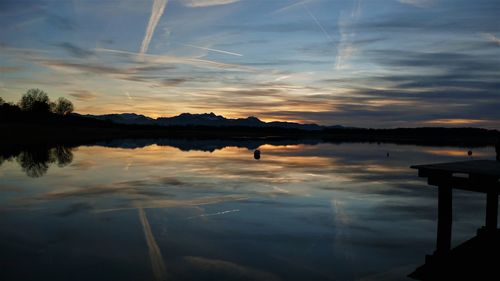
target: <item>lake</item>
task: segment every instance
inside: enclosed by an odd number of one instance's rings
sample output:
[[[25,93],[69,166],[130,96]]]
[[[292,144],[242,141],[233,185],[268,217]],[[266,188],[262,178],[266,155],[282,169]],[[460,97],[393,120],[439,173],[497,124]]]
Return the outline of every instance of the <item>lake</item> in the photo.
[[[436,237],[437,189],[427,184],[409,165],[472,159],[495,159],[494,147],[468,148],[366,143],[279,142],[151,140],[121,140],[76,147],[39,148],[0,154],[0,256],[0,280],[403,280],[434,251]],[[477,229],[484,224],[485,194],[453,190],[453,246],[475,235]],[[261,152],[260,160],[254,159],[254,151],[257,147]]]

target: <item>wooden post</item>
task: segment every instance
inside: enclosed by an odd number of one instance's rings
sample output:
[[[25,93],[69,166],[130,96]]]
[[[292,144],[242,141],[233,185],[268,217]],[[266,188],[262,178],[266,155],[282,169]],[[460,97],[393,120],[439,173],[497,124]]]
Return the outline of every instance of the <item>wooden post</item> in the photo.
[[[486,204],[486,216],[485,227],[487,231],[494,231],[497,229],[498,209],[498,197],[499,193],[497,188],[494,186],[492,186],[487,193]]]
[[[449,251],[451,247],[452,221],[452,187],[446,184],[438,186],[438,217],[437,234],[437,238],[436,249],[435,254],[441,254],[445,253]]]
[[[499,138],[495,146],[496,154],[496,161],[499,161],[500,163],[500,140]]]

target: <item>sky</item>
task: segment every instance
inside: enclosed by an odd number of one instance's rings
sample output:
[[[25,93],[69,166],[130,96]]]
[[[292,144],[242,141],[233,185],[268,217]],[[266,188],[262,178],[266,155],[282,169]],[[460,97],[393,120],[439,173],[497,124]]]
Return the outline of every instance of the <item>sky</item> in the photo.
[[[212,112],[232,118],[254,116],[266,121],[275,120],[379,128],[425,126],[464,126],[500,128],[500,0],[162,0],[0,0],[0,95],[5,101],[16,102],[30,88],[42,88],[53,99],[63,96],[72,100],[78,113],[97,114],[134,112],[152,117],[171,116],[185,112],[196,113]]]

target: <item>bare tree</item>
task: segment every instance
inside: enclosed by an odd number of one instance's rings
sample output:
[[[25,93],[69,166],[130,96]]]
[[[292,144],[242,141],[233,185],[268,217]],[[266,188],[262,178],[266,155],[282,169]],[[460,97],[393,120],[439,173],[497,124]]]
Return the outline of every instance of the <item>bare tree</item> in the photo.
[[[64,115],[70,114],[74,109],[74,107],[71,101],[65,98],[61,97],[60,97],[55,104],[55,106],[53,112],[57,114]]]
[[[37,112],[49,112],[50,108],[50,101],[48,95],[43,91],[39,89],[29,89],[22,97],[19,103],[20,108],[24,111]]]

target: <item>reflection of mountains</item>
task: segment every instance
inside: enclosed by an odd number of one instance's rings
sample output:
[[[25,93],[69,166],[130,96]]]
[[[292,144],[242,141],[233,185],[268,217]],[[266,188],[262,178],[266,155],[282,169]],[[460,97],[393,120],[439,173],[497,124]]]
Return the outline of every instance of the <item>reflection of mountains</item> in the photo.
[[[270,138],[260,139],[238,138],[232,138],[230,139],[119,139],[96,142],[95,144],[101,146],[119,148],[128,148],[132,149],[145,147],[150,145],[167,146],[174,147],[184,151],[188,151],[195,150],[212,152],[216,150],[220,150],[226,147],[233,147],[246,148],[250,150],[254,150],[263,145],[273,145],[277,146],[282,145],[297,145],[302,144],[315,145],[321,143],[321,140],[313,139],[296,139]]]
[[[194,150],[210,152],[223,149],[226,147],[233,147],[246,148],[250,150],[254,150],[263,145],[289,145],[308,144],[312,145],[320,143],[320,141],[311,139],[293,140],[277,138],[275,139],[245,139],[206,139],[202,140],[198,139],[118,139],[84,144],[87,145],[96,145],[106,147],[131,149],[140,148],[152,145],[175,147],[183,151],[187,151]],[[71,163],[73,159],[72,149],[85,143],[72,143],[54,146],[46,146],[42,145],[36,146],[20,146],[14,145],[4,146],[0,146],[0,166],[6,161],[16,161],[22,168],[29,177],[40,177],[46,174],[51,165],[55,164],[59,167],[64,167]]]

